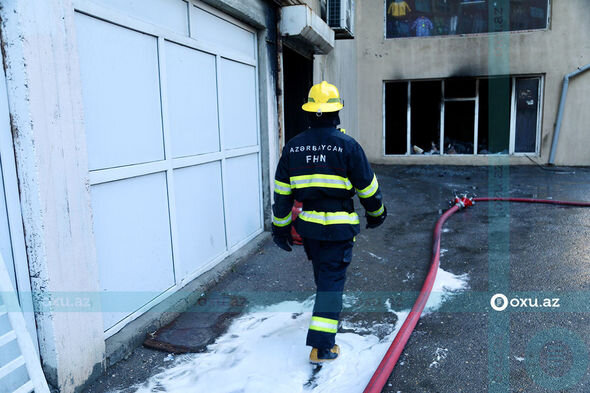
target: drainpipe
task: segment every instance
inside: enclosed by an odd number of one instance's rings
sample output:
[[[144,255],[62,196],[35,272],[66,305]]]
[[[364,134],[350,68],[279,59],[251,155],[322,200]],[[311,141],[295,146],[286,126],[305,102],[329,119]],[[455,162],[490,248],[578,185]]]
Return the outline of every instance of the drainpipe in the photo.
[[[590,69],[590,64],[586,65],[587,66],[580,67],[575,71],[565,76],[564,79],[561,97],[559,107],[551,150],[550,154],[549,165],[553,165],[559,136],[562,122],[568,88],[570,79]]]

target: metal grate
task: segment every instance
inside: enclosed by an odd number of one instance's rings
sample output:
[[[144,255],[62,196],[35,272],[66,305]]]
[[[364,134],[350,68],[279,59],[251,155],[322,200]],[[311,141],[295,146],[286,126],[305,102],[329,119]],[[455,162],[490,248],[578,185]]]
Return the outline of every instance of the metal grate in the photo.
[[[347,0],[328,0],[328,25],[331,27],[340,27],[341,21],[341,3]]]
[[[40,365],[40,361],[26,328],[24,319],[19,306],[17,294],[12,286],[4,260],[0,254],[0,384],[2,392],[13,393],[28,393],[32,392],[43,393],[49,393],[49,389]]]

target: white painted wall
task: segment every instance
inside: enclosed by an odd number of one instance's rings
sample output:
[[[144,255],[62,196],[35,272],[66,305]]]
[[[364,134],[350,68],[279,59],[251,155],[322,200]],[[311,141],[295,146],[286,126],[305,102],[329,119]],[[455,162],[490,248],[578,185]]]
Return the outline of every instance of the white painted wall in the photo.
[[[72,5],[70,0],[4,0],[0,9],[2,35],[5,57],[8,97],[12,123],[26,242],[31,275],[31,283],[37,307],[42,307],[43,312],[37,314],[40,350],[45,372],[50,382],[64,393],[72,392],[95,372],[100,371],[105,349],[101,314],[92,310],[100,309],[95,296],[98,290],[98,276],[93,236],[87,173],[88,165],[84,133],[78,63]],[[58,309],[51,304],[67,306]]]

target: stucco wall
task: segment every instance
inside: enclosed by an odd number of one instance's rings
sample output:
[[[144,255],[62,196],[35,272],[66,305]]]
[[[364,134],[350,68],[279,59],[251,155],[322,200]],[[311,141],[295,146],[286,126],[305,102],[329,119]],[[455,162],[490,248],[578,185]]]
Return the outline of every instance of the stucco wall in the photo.
[[[86,380],[100,372],[105,349],[100,308],[97,297],[99,290],[87,174],[87,160],[78,63],[73,26],[73,7],[70,0],[57,0],[49,2],[38,0],[4,0],[0,9],[3,53],[21,202],[21,206],[38,331],[39,347],[45,373],[49,382],[61,392],[72,392]]]
[[[357,139],[365,132],[364,127],[359,127],[359,107],[357,101],[357,40],[341,40],[339,39],[335,41],[335,49],[327,55],[316,56],[314,64],[314,83],[318,83],[325,80],[337,86],[344,103],[344,108],[340,111],[341,127],[346,129],[346,133]]]
[[[384,1],[357,1],[356,30],[358,73],[358,108],[359,126],[363,131],[358,136],[372,162],[393,163],[487,164],[489,160],[487,156],[383,156],[383,81],[406,79],[443,78],[454,76],[482,76],[495,74],[490,69],[489,51],[496,42],[506,42],[508,46],[499,50],[506,50],[508,60],[505,70],[513,75],[522,74],[545,74],[545,79],[540,156],[536,160],[543,163],[548,161],[557,109],[564,75],[590,62],[590,8],[587,0],[571,0],[567,1],[552,1],[550,26],[547,30],[458,36],[421,37],[390,39],[384,39]],[[590,89],[590,75],[582,75],[572,82],[556,160],[557,165],[590,165],[590,156],[585,148],[590,142],[589,122],[590,111],[584,109]],[[531,164],[530,160],[525,157],[510,157],[510,163]]]

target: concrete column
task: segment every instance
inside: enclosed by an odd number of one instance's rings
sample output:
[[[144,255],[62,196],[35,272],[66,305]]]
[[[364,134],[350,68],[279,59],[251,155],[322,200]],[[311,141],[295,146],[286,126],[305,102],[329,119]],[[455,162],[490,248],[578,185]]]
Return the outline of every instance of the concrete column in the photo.
[[[71,0],[2,0],[0,7],[3,57],[7,80],[8,95],[28,258],[43,367],[49,382],[63,393],[73,392],[85,382],[101,371],[105,351],[101,307],[96,302],[99,292],[98,270],[93,233],[82,101],[73,6]]]

